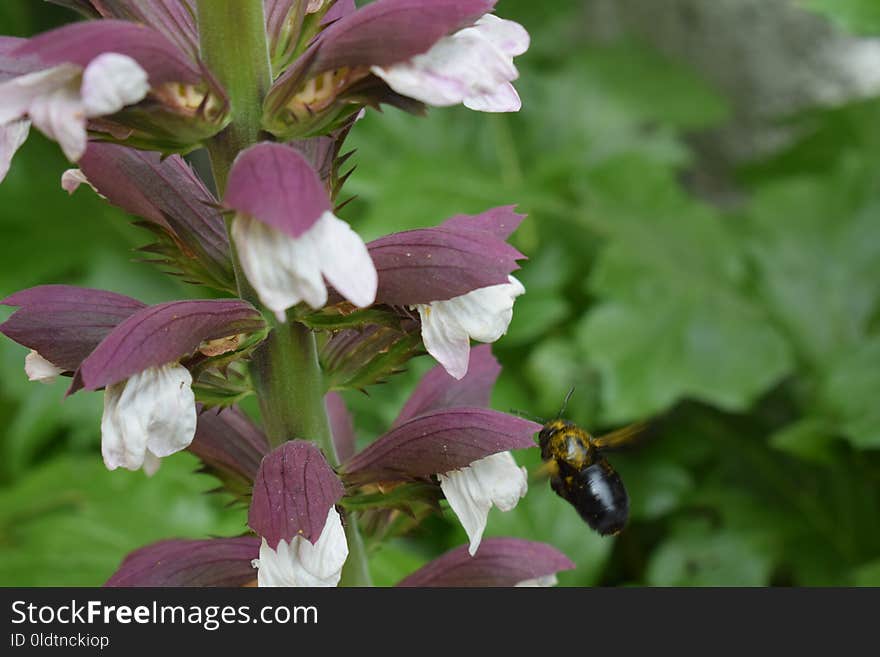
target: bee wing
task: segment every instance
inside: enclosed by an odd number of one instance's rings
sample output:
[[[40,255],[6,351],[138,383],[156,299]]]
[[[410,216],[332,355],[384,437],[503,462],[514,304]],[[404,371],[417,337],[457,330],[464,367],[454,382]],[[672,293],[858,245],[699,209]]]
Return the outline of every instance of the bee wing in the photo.
[[[542,482],[557,475],[559,471],[559,467],[555,460],[551,460],[543,463],[538,467],[532,470],[529,474],[529,478],[530,482]]]
[[[638,422],[622,428],[592,439],[592,443],[599,449],[614,449],[628,446],[638,438],[643,436],[649,425],[647,422]]]

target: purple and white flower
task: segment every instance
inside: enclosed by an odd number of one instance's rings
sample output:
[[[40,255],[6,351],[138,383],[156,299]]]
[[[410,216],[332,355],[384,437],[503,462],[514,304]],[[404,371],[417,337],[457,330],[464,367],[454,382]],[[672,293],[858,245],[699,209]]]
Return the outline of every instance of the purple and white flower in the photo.
[[[354,305],[362,307],[371,305],[375,299],[378,280],[375,266],[363,241],[348,224],[333,214],[329,197],[320,179],[304,157],[293,148],[279,144],[263,143],[245,150],[236,160],[231,171],[224,203],[237,212],[233,221],[232,234],[244,272],[263,303],[278,316],[279,321],[284,321],[287,310],[303,301],[313,308],[320,308],[327,303],[327,282]]]
[[[258,586],[336,586],[349,551],[340,516],[334,506],[344,495],[344,486],[314,444],[299,439],[285,443],[264,457],[255,481],[247,524],[262,538],[259,556],[252,564],[258,571]]]
[[[84,67],[69,62],[12,78],[0,83],[0,172],[8,167],[8,163],[17,148],[24,141],[28,120],[49,138],[58,142],[68,159],[76,163],[86,150],[88,119],[114,114],[124,107],[141,101],[150,89],[147,72],[131,57],[119,53],[107,52],[97,56]]]
[[[535,447],[533,436],[541,425],[517,417],[477,407],[486,403],[500,369],[487,345],[474,349],[473,364],[467,375],[460,380],[453,378],[441,367],[434,368],[424,378],[400,413],[391,430],[343,464],[343,475],[353,483],[405,481],[436,476],[452,510],[460,520],[470,540],[470,554],[477,553],[491,507],[496,506],[503,511],[512,510],[527,491],[526,470],[517,466],[509,450]]]
[[[388,67],[372,66],[371,72],[381,78],[397,93],[434,106],[446,106],[462,104],[470,109],[487,112],[515,112],[521,109],[520,97],[511,83],[518,78],[518,72],[513,62],[513,58],[527,51],[530,40],[528,33],[520,24],[486,13],[474,24],[439,40],[427,52]]]
[[[196,430],[196,409],[190,372],[178,363],[182,358],[195,352],[203,342],[261,329],[263,324],[258,312],[244,301],[205,300],[172,302],[148,307],[136,312],[113,329],[76,370],[70,392],[74,392],[81,387],[90,390],[106,388],[102,424],[102,455],[109,470],[121,467],[132,470],[143,468],[150,474],[158,467],[158,459],[185,449],[193,440]]]
[[[144,469],[151,474],[158,466],[158,459],[186,448],[193,440],[196,430],[196,408],[191,374],[179,361],[196,352],[203,341],[264,329],[262,317],[250,304],[237,300],[180,301],[148,306],[128,297],[108,292],[70,286],[42,286],[20,292],[3,300],[4,304],[20,307],[0,328],[5,335],[33,350],[38,356],[29,355],[26,360],[26,372],[33,379],[53,373],[74,372],[68,395],[82,388],[89,390],[105,389],[102,429],[102,455],[108,468]]]
[[[468,371],[471,338],[480,342],[494,342],[505,334],[512,319],[514,300],[526,290],[510,273],[518,268],[517,261],[525,257],[505,241],[525,217],[514,212],[513,206],[504,206],[476,215],[458,215],[435,227],[397,233],[372,241],[368,247],[379,274],[378,303],[417,309],[420,316],[422,340],[426,349],[455,378],[462,378]]]

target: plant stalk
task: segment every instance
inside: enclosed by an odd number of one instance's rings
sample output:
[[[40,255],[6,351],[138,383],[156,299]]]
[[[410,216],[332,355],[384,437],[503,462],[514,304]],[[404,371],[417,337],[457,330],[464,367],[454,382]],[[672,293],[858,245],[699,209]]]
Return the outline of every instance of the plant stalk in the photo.
[[[272,83],[272,79],[262,0],[198,0],[197,5],[202,59],[224,88],[229,98],[231,118],[229,125],[206,144],[218,193],[222,198],[235,157],[243,150],[260,141],[263,101]],[[299,322],[273,322],[268,338],[253,354],[251,373],[257,393],[267,436],[274,447],[294,438],[311,439],[321,447],[332,466],[338,465],[324,402],[324,385],[314,333]],[[340,584],[344,586],[370,586],[370,580],[365,549],[354,514],[346,514],[349,553]],[[234,270],[241,297],[260,307],[259,300],[245,278],[233,248]]]

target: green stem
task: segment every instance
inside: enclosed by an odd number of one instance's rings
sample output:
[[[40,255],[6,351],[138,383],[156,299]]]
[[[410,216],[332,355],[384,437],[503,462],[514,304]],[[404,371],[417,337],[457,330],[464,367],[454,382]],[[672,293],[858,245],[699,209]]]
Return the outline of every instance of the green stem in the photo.
[[[313,440],[323,449],[331,465],[337,465],[337,461],[323,400],[325,391],[322,372],[318,360],[315,336],[308,328],[297,322],[275,322],[267,340],[253,353],[252,372],[265,423],[265,430],[271,444],[275,446],[296,438]]]
[[[231,121],[227,127],[206,144],[218,193],[222,198],[232,164],[238,153],[260,140],[263,102],[272,80],[262,0],[197,0],[202,59],[228,93]],[[325,390],[314,333],[298,322],[274,322],[268,338],[253,354],[251,372],[260,402],[265,428],[271,444],[277,445],[297,437],[315,441],[323,450],[332,466],[338,464],[324,404]],[[370,586],[370,580],[365,549],[354,514],[346,514],[349,553],[340,584],[344,586]],[[233,248],[234,267],[240,296],[260,307],[259,301],[243,274]]]
[[[225,189],[228,172],[234,157],[243,149],[258,142],[261,130],[263,100],[272,82],[262,0],[198,0],[198,15],[202,58],[227,92],[229,98],[231,122],[227,128],[209,142],[208,148],[219,193]]]

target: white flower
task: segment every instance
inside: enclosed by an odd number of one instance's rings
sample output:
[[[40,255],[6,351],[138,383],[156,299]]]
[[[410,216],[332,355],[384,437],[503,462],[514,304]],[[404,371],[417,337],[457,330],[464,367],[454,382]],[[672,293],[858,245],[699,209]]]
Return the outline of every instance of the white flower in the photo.
[[[149,90],[146,72],[130,57],[115,53],[104,53],[93,59],[85,68],[71,64],[65,64],[10,79],[0,84],[0,125],[5,133],[14,130],[12,144],[23,142],[28,124],[20,120],[26,117],[42,132],[59,143],[68,159],[76,162],[85,151],[87,138],[86,125],[88,119],[115,113],[124,107],[142,100]],[[5,160],[11,159],[12,151],[0,134],[0,174]]]
[[[108,386],[105,390],[103,415],[101,424],[102,438],[102,454],[107,468],[111,470],[121,467],[131,470],[144,469],[147,474],[152,474],[158,467],[158,459],[185,449],[192,441],[195,435],[197,416],[194,395],[191,388],[192,377],[186,368],[175,362],[158,367],[151,367],[121,382]]]
[[[30,381],[39,381],[40,383],[49,384],[53,383],[64,370],[58,367],[44,358],[35,350],[31,350],[25,358],[25,371]]]
[[[514,299],[525,292],[524,286],[513,276],[509,276],[509,283],[480,288],[458,297],[416,306],[421,318],[421,333],[425,348],[454,378],[461,379],[467,373],[470,349],[470,339],[488,343],[494,342],[506,333],[512,319]]]
[[[331,507],[321,534],[317,541],[313,544],[302,536],[294,536],[290,542],[281,539],[276,549],[270,548],[266,540],[262,540],[259,559],[253,560],[252,565],[258,569],[258,587],[335,587],[340,579],[343,566],[348,555],[348,548],[340,517],[335,508]]]
[[[518,466],[509,452],[499,452],[474,462],[467,467],[444,474],[438,475],[442,491],[465,530],[470,540],[469,552],[472,557],[479,547],[486,524],[489,511],[494,504],[502,511],[508,511],[514,508],[521,497],[525,496],[527,489],[527,470]]]
[[[434,106],[447,106],[462,103],[470,109],[488,112],[512,112],[521,109],[521,101],[511,82],[519,76],[512,59],[528,50],[530,38],[526,30],[518,23],[486,14],[473,25],[441,39],[428,51],[409,60],[386,68],[374,66],[371,71],[386,82],[394,91]]]
[[[255,219],[239,214],[233,221],[232,234],[244,272],[263,303],[283,321],[287,309],[304,300],[311,308],[322,308],[326,303],[328,294],[324,278],[344,297],[359,307],[370,306],[375,299],[378,283],[378,275],[366,246],[356,232],[344,221],[326,211],[311,228],[296,239]]]

